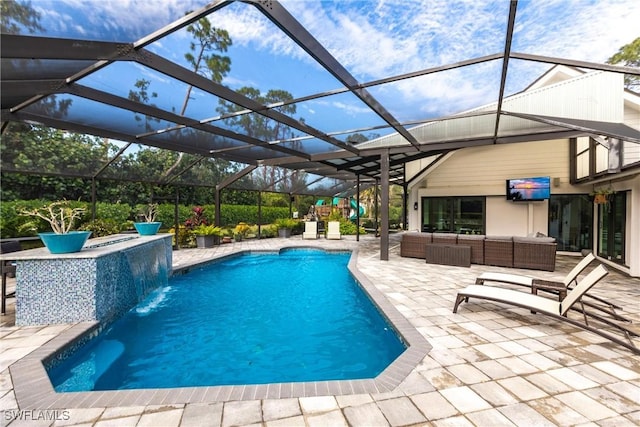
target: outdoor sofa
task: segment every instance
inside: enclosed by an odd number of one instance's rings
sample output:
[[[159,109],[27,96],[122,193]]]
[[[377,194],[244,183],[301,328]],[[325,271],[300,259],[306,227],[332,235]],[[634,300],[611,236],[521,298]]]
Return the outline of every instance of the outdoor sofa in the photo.
[[[429,253],[436,249],[445,249],[442,245],[456,245],[470,248],[470,263],[517,268],[531,269],[551,271],[555,271],[556,245],[555,238],[547,237],[493,236],[444,233],[409,232],[402,235],[400,256],[419,258],[427,260]],[[460,265],[458,258],[460,254],[453,251],[449,251],[455,259],[445,263],[452,265]],[[442,263],[440,258],[437,263]],[[435,248],[429,245],[437,245]]]

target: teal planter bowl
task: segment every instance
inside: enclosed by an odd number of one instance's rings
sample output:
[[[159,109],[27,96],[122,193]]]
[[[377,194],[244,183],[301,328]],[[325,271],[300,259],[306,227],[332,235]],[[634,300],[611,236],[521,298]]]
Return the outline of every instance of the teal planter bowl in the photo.
[[[160,222],[138,222],[133,224],[140,235],[156,235],[162,223]]]
[[[91,234],[91,231],[71,231],[65,234],[57,234],[52,232],[44,233],[39,233],[39,236],[51,254],[61,254],[79,252]]]

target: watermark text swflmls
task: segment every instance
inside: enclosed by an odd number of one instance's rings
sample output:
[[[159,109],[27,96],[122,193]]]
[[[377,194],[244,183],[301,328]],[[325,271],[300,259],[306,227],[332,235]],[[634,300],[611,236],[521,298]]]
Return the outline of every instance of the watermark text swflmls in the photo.
[[[3,411],[3,420],[8,421],[20,420],[23,421],[66,421],[70,419],[70,410],[22,410],[12,409]]]

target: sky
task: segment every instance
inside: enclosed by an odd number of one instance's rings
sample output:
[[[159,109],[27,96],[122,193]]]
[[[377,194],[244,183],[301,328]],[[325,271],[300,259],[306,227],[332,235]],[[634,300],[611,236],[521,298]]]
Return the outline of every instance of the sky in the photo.
[[[508,0],[425,0],[333,1],[281,0],[282,5],[361,83],[501,52],[504,48],[509,5]],[[518,5],[511,51],[603,63],[621,47],[640,36],[640,2],[633,0],[521,0]],[[221,83],[235,89],[245,86],[257,87],[263,94],[272,89],[283,89],[298,97],[335,89],[342,86],[250,4],[237,2],[208,16],[213,25],[228,31],[234,43],[226,53],[231,59],[231,71]],[[32,5],[40,14],[45,36],[133,42],[181,17],[188,10],[198,10],[208,2],[201,0],[32,0]],[[501,60],[369,88],[370,92],[400,121],[423,120],[468,110],[498,100]],[[382,120],[353,95],[343,94],[298,104],[295,116],[320,129],[336,132],[382,124]],[[126,96],[140,74],[151,82],[150,89],[159,95],[152,101],[163,108],[179,110],[187,88],[138,64],[119,64],[94,74],[80,83]],[[512,60],[507,74],[507,95],[521,91],[548,69],[549,65]],[[183,54],[189,49],[189,36],[183,29],[149,46],[150,50],[186,67]],[[216,117],[217,98],[195,90],[188,111],[199,119]]]

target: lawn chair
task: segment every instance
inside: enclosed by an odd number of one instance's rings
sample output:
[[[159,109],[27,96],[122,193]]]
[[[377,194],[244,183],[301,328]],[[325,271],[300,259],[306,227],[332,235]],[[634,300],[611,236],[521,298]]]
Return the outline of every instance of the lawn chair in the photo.
[[[337,221],[328,221],[328,226],[326,238],[329,239],[334,239],[339,240],[341,239],[340,228],[340,223]]]
[[[516,274],[496,272],[484,272],[476,278],[476,284],[483,284],[486,282],[496,282],[524,286],[558,293],[560,289],[565,290],[559,292],[565,294],[575,286],[578,277],[596,258],[594,254],[590,252],[577,264],[573,268],[565,277],[562,281],[554,281],[544,280],[529,276]],[[623,308],[619,306],[599,297],[587,294],[586,296],[596,301],[601,304],[585,301],[585,305],[605,312],[615,317],[621,321],[630,322],[629,319],[615,312],[616,309],[621,310]]]
[[[14,276],[16,272],[16,265],[15,261],[9,260],[5,260],[1,262],[1,272],[2,276],[1,283],[1,314],[6,314],[6,299],[8,298],[15,297],[15,292],[7,294],[7,278],[9,275]],[[21,245],[18,241],[8,241],[0,243],[0,253],[5,254],[20,251],[22,250]]]
[[[303,239],[318,239],[318,231],[317,224],[319,224],[315,221],[308,221],[304,223],[305,225],[305,229],[303,233]]]
[[[640,349],[634,344],[632,336],[640,336],[637,332],[629,329],[611,320],[587,311],[583,306],[577,310],[582,313],[583,321],[569,317],[568,313],[577,303],[582,303],[581,299],[595,284],[609,273],[603,265],[599,265],[577,283],[573,289],[569,290],[565,298],[561,301],[557,301],[537,295],[516,290],[486,285],[470,285],[458,292],[453,310],[455,314],[461,301],[469,302],[469,298],[477,298],[524,308],[558,319],[599,335],[630,350],[635,353],[640,354]],[[625,340],[589,323],[589,319],[594,319],[613,327],[624,334]]]

